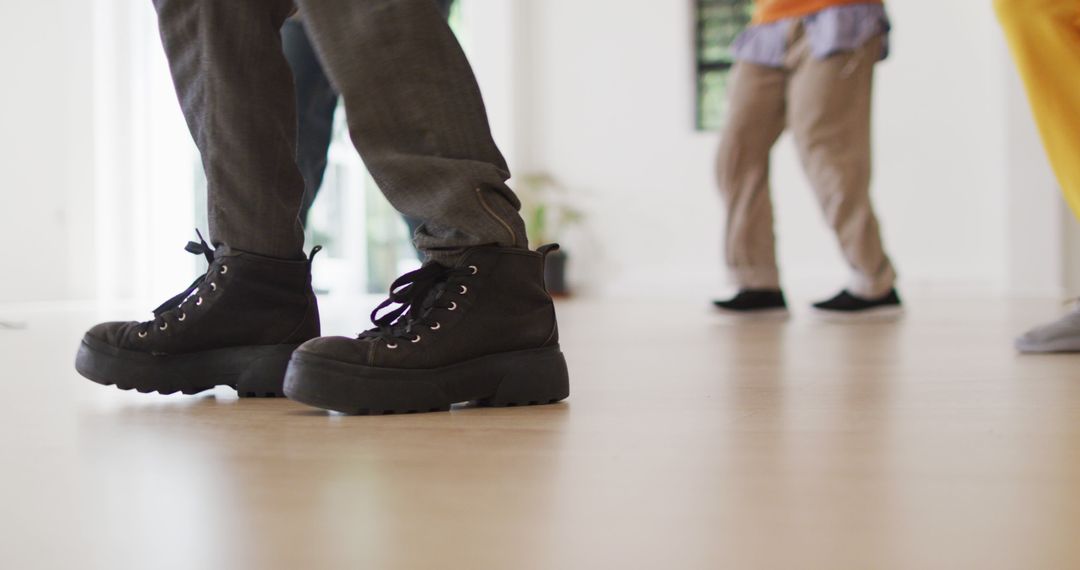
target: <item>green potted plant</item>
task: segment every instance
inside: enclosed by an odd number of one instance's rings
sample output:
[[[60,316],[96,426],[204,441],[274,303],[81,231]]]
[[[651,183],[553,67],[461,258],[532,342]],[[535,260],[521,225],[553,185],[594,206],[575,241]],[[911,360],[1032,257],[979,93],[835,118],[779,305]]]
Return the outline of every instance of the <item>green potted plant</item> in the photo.
[[[541,245],[558,242],[568,228],[580,222],[583,218],[583,213],[571,205],[568,191],[549,174],[542,172],[524,174],[517,183],[518,193],[522,203],[522,213],[531,241],[530,245],[534,250]],[[545,280],[549,293],[555,296],[567,296],[570,292],[566,277],[568,253],[561,249],[548,255],[545,267]]]

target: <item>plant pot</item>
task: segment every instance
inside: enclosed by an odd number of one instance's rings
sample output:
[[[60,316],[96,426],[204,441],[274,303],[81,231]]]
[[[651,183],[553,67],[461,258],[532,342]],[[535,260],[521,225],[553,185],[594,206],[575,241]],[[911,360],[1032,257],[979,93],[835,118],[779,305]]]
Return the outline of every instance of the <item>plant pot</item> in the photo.
[[[544,278],[548,293],[553,296],[560,297],[569,295],[569,291],[566,280],[567,254],[561,250],[557,250],[548,254],[544,268]]]

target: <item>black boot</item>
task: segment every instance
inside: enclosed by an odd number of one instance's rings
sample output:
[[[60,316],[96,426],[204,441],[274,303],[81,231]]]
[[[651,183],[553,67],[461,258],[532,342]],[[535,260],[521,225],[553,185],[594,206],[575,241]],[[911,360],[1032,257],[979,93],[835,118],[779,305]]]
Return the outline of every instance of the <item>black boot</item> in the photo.
[[[154,310],[155,319],[147,322],[111,322],[99,324],[86,332],[76,357],[76,370],[96,383],[147,392],[194,394],[221,385],[232,386],[242,396],[283,396],[282,384],[288,360],[293,350],[303,342],[318,336],[320,331],[317,303],[310,284],[311,259],[284,260],[218,247],[215,251],[200,238],[200,243],[190,242],[186,250],[206,256],[210,268],[187,289]]]
[[[361,334],[358,338],[328,337],[305,342],[292,356],[284,389],[289,398],[317,407],[354,414],[447,411],[453,403],[475,401],[481,405],[504,406],[554,403],[569,396],[567,367],[559,346],[554,306],[543,282],[544,256],[558,246],[545,246],[538,252],[500,247],[479,247],[468,250],[453,268],[433,262],[401,277],[392,284],[390,298],[373,311],[372,320],[378,327]],[[400,305],[381,317],[376,313],[394,304]]]

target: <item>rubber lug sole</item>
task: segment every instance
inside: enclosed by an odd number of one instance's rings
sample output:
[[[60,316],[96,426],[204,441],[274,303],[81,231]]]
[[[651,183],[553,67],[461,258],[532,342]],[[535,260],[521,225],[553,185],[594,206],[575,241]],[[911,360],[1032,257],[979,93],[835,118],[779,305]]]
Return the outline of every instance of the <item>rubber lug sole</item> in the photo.
[[[503,407],[551,404],[567,398],[569,394],[569,380],[565,359],[558,346],[494,354],[444,367],[420,370],[379,368],[332,360],[310,353],[296,352],[290,361],[285,380],[285,393],[290,399],[312,406],[353,415],[377,415],[447,411],[456,403],[473,402],[480,406]]]
[[[83,376],[99,384],[146,393],[172,394],[176,393],[195,394],[220,386],[228,386],[236,389],[239,397],[282,397],[284,376],[291,355],[298,345],[240,346],[173,355],[157,355],[116,348],[88,336],[83,339],[76,356],[76,370]]]

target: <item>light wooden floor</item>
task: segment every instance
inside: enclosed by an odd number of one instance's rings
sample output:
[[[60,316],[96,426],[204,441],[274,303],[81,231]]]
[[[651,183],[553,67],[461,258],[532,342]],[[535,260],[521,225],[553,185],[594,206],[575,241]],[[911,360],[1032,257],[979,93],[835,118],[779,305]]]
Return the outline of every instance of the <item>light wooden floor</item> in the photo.
[[[84,310],[8,308],[0,317],[27,320],[27,331],[0,331],[0,419],[0,568],[290,568],[585,568],[1080,569],[1080,356],[1021,357],[1012,353],[1010,339],[1026,326],[1060,313],[1056,303],[916,301],[904,321],[828,324],[799,313],[790,321],[742,322],[723,320],[692,299],[679,304],[577,301],[560,306],[564,346],[572,372],[572,397],[564,405],[508,409],[459,409],[443,414],[378,417],[328,415],[284,400],[238,400],[227,390],[196,397],[144,395],[103,388],[77,377],[71,365],[81,331],[103,315]],[[329,332],[357,332],[366,313],[328,314]]]

